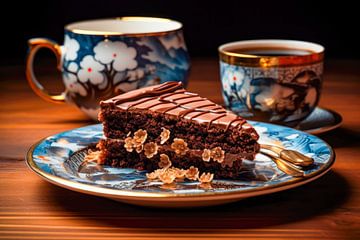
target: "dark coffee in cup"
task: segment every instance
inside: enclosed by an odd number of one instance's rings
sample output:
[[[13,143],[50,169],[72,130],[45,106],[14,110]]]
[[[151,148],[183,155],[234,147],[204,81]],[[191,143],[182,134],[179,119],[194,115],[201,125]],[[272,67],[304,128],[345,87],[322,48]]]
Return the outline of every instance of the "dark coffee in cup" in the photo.
[[[230,49],[230,51],[235,53],[249,55],[264,56],[269,56],[273,57],[280,56],[302,56],[312,54],[313,52],[307,50],[299,49],[276,48],[252,48],[244,49],[240,48],[238,49]]]

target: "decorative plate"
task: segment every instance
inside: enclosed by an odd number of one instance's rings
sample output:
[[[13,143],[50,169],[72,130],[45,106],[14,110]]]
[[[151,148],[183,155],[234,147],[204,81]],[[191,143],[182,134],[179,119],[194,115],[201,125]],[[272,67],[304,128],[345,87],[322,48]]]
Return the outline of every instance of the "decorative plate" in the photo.
[[[103,137],[102,130],[102,125],[98,124],[75,129],[57,134],[43,139],[31,147],[27,155],[27,162],[30,168],[44,179],[59,186],[79,192],[110,198],[119,201],[138,205],[164,207],[174,207],[207,206],[236,201],[244,198],[276,192],[299,186],[314,180],[326,173],[334,162],[334,153],[330,146],[317,137],[291,128],[259,122],[249,121],[256,129],[260,135],[260,143],[281,146],[285,148],[295,150],[314,159],[314,166],[304,171],[306,176],[299,178],[288,175],[279,170],[274,162],[264,155],[259,153],[254,161],[244,161],[246,169],[239,178],[242,180],[228,180],[214,179],[210,187],[204,188],[200,186],[198,182],[181,182],[172,187],[165,187],[159,182],[150,182],[146,180],[145,171],[138,171],[134,169],[124,169],[98,165],[94,163],[88,163],[84,164],[83,160],[88,147]]]

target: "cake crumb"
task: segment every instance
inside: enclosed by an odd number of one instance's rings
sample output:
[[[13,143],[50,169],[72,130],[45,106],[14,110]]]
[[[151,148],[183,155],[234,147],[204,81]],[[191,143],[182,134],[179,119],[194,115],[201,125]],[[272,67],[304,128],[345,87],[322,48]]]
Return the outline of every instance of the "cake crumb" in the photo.
[[[202,155],[202,157],[203,161],[208,162],[210,161],[211,157],[211,150],[207,149],[204,149]]]
[[[99,157],[101,153],[101,151],[94,151],[90,149],[89,148],[88,153],[84,158],[84,161],[87,162],[97,162],[99,161]]]
[[[212,183],[200,183],[199,186],[201,188],[207,190],[213,189],[212,185],[210,184]]]
[[[167,129],[163,127],[162,128],[161,127],[162,131],[160,135],[161,140],[160,143],[160,144],[164,144],[170,137],[170,131]]]

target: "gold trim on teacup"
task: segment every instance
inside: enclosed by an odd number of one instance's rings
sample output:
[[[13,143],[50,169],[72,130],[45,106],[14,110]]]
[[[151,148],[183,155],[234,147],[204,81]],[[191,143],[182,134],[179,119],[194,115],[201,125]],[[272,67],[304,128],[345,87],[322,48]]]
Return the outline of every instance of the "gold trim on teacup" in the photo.
[[[149,17],[127,16],[126,17],[122,17],[110,18],[100,19],[88,20],[71,23],[65,26],[65,30],[68,31],[72,32],[76,34],[86,35],[107,36],[129,36],[133,37],[152,36],[160,36],[164,35],[181,30],[183,26],[182,23],[175,20],[165,18]],[[159,23],[164,22],[172,22],[176,23],[180,26],[171,30],[163,31],[146,32],[134,33],[113,32],[111,31],[102,31],[88,30],[72,27],[75,25],[82,23],[96,21],[102,21],[104,20],[118,20],[132,22],[155,22]]]
[[[313,43],[301,41],[289,40],[251,40],[247,41],[242,41],[229,43],[221,45],[218,50],[219,54],[220,60],[226,63],[233,65],[237,65],[247,67],[258,67],[263,68],[276,67],[299,66],[313,64],[318,63],[323,61],[324,57],[324,48],[320,45]],[[236,52],[231,51],[230,46],[231,44],[234,49],[237,43],[240,44],[247,42],[255,42],[268,43],[270,46],[273,42],[277,43],[282,42],[288,42],[294,44],[300,43],[307,44],[312,44],[318,46],[320,50],[316,51],[310,49],[298,47],[290,47],[286,46],[276,47],[276,49],[287,50],[291,50],[306,51],[310,53],[303,55],[281,56],[271,56],[251,54],[244,54]],[[272,47],[243,47],[248,50],[251,49],[257,50],[266,48],[268,49]],[[242,49],[241,45],[239,48]]]

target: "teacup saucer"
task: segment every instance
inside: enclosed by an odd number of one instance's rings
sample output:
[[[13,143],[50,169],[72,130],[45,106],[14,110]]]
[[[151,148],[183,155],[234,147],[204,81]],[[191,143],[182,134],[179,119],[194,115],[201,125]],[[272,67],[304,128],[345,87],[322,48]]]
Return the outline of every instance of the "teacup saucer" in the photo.
[[[323,108],[317,107],[308,117],[299,124],[296,128],[297,129],[307,132],[311,134],[317,134],[324,133],[339,127],[340,126],[342,122],[342,118],[340,114],[332,110],[327,109]]]

